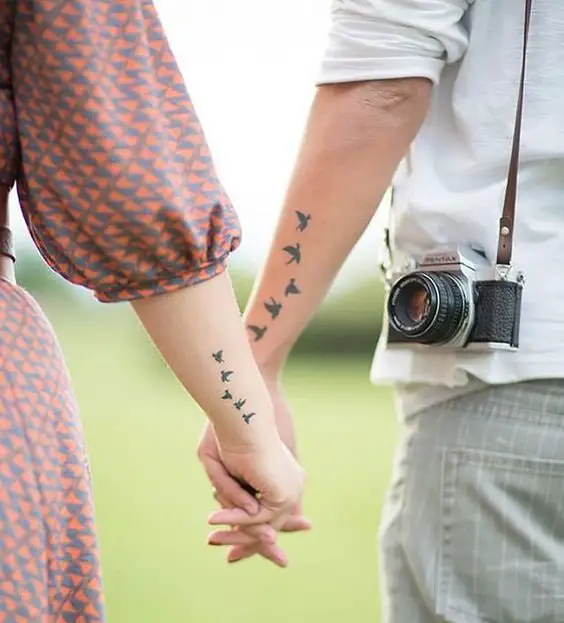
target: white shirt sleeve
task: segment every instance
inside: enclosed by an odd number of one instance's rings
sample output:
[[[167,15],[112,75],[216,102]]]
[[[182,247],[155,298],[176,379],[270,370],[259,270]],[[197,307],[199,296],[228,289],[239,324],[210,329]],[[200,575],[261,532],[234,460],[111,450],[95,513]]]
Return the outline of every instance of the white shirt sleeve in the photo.
[[[444,64],[458,61],[467,49],[468,35],[461,20],[473,0],[333,0],[332,25],[329,35],[329,41],[318,80],[319,84],[408,77],[425,77],[437,84]]]

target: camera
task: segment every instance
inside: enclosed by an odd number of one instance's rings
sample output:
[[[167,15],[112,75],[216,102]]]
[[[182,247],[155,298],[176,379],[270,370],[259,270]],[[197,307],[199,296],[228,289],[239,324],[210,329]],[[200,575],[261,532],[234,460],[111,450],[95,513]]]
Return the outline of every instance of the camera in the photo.
[[[431,251],[412,261],[409,266],[394,275],[389,285],[387,301],[387,343],[391,346],[432,346],[455,350],[514,350],[518,348],[523,281],[523,275],[508,266],[491,265],[482,252],[469,248],[457,247]]]

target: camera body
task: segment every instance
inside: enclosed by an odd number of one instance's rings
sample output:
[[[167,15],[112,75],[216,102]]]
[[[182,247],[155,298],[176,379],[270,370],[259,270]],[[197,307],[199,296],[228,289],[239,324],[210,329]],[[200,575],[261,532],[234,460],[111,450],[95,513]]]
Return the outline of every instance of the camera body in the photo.
[[[438,347],[442,349],[482,351],[493,350],[516,350],[519,345],[519,333],[523,282],[523,275],[509,267],[489,264],[484,254],[471,248],[457,247],[433,250],[412,261],[409,266],[393,275],[388,289],[387,306],[387,342],[389,346],[405,346]]]

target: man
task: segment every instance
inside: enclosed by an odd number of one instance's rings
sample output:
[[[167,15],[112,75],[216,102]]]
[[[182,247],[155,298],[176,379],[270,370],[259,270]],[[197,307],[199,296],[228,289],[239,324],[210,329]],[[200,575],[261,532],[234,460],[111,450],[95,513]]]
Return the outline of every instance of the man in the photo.
[[[560,44],[564,28],[564,4],[534,0],[528,59],[513,260],[526,279],[522,296],[520,347],[515,351],[392,347],[383,333],[372,370],[373,382],[393,382],[404,429],[382,522],[381,539],[386,620],[395,623],[564,621],[564,369],[564,281],[559,274],[564,263],[564,121],[558,103],[562,100],[564,49]],[[334,21],[307,130],[270,253],[246,314],[247,325],[266,327],[263,336],[252,345],[279,412],[282,433],[291,442],[289,416],[284,405],[280,374],[290,349],[328,291],[330,284],[374,213],[395,173],[392,242],[396,264],[443,246],[481,248],[491,266],[495,262],[499,225],[509,163],[522,58],[525,0],[342,0],[333,4]],[[276,547],[259,543],[230,550],[230,560],[258,553],[273,558]],[[284,305],[273,321],[262,303],[273,296]],[[240,515],[240,525],[254,523]],[[236,504],[235,495],[222,502]]]

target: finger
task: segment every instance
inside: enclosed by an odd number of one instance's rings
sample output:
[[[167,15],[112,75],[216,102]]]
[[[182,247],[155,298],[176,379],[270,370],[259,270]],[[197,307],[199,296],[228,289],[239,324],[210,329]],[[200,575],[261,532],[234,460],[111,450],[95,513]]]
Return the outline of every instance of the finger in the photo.
[[[218,510],[210,514],[207,521],[211,525],[223,525],[243,527],[262,524],[271,524],[274,528],[279,529],[284,522],[277,518],[275,512],[268,508],[261,505],[259,512],[252,515],[242,508],[234,508]]]
[[[277,535],[276,530],[267,524],[261,525],[253,525],[242,528],[233,528],[239,530],[240,530],[251,536],[256,540],[262,540],[266,542],[276,542]],[[218,503],[222,508],[232,508],[228,501],[216,492],[215,491],[214,497]],[[294,530],[286,530],[290,532]]]
[[[267,531],[268,526],[265,526],[263,530],[258,535],[250,534],[246,531],[238,530],[214,531],[208,537],[208,543],[211,545],[253,545],[258,547],[261,544],[274,544],[276,541],[276,533]]]
[[[206,455],[202,459],[203,466],[213,487],[216,491],[216,495],[229,502],[229,507],[237,507],[241,509],[245,509],[247,516],[256,515],[260,510],[260,503],[251,495],[242,488],[230,475],[221,463],[212,457]]]
[[[312,522],[306,517],[302,515],[293,515],[288,518],[280,529],[280,531],[285,532],[291,532],[306,531],[312,529]]]
[[[262,544],[251,546],[237,545],[231,548],[228,553],[227,559],[229,563],[234,563],[251,557],[257,554],[268,560],[269,560],[279,567],[284,568],[288,565],[288,560],[284,551],[278,546],[274,544]]]

